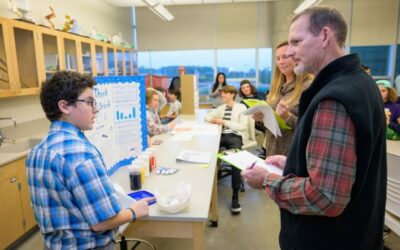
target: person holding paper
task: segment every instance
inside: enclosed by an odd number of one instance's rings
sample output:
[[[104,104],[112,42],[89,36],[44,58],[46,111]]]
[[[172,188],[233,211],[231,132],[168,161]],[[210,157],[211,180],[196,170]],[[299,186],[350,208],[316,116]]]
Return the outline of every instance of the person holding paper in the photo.
[[[49,134],[43,139],[41,143],[33,148],[28,157],[26,162],[31,201],[37,222],[44,238],[45,249],[114,249],[113,240],[115,236],[115,229],[124,224],[148,215],[148,209],[147,200],[142,200],[135,203],[130,207],[122,208],[118,196],[107,174],[102,155],[86,137],[82,131],[92,130],[98,109],[94,97],[93,86],[97,83],[89,76],[72,72],[62,71],[54,74],[54,76],[42,84],[40,96],[41,105],[47,117],[51,122]]]
[[[148,88],[146,91],[146,116],[147,132],[150,137],[152,137],[159,134],[166,133],[170,132],[175,126],[175,123],[172,121],[167,124],[162,124],[160,118],[158,114],[159,104],[159,96],[157,91],[152,88]]]
[[[267,97],[267,102],[286,123],[291,129],[282,129],[282,137],[275,137],[267,128],[265,131],[264,147],[266,152],[266,157],[277,154],[286,155],[288,151],[297,122],[299,100],[302,93],[310,84],[313,77],[309,74],[295,74],[294,72],[295,62],[285,54],[288,48],[288,41],[283,41],[276,47],[275,56],[275,69],[271,85],[271,89]],[[254,120],[261,123],[263,119],[263,113],[256,113],[253,117]]]
[[[243,142],[248,139],[248,117],[242,114],[247,109],[243,104],[234,102],[237,92],[236,87],[228,85],[222,88],[222,92],[221,94],[224,104],[214,109],[206,115],[205,120],[210,123],[217,124],[222,126],[221,138],[220,143],[220,148],[228,149],[241,149]],[[234,213],[241,213],[241,206],[239,202],[239,193],[241,182],[240,170],[232,166],[232,182],[231,182],[233,193],[232,197],[231,210]]]
[[[243,172],[243,176],[250,185],[257,188],[264,188],[269,195],[279,205],[281,216],[280,246],[282,250],[295,249],[303,250],[329,249],[357,249],[370,250],[383,249],[383,234],[386,194],[387,177],[385,116],[381,97],[379,91],[372,78],[361,69],[360,60],[357,54],[345,55],[345,41],[347,33],[347,25],[342,15],[336,9],[325,7],[312,7],[296,15],[292,20],[289,32],[289,47],[285,54],[296,62],[295,72],[309,72],[315,74],[316,78],[308,89],[303,93],[299,106],[299,122],[287,157],[279,155],[269,157],[266,161],[284,169],[282,177],[258,167]]]

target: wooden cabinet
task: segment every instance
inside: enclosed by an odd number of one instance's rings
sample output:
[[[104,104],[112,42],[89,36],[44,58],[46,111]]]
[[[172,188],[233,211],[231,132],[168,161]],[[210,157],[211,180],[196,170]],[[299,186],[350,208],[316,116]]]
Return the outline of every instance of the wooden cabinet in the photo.
[[[0,249],[4,249],[15,241],[35,226],[36,224],[33,210],[30,204],[30,198],[25,163],[26,157],[23,158],[0,167],[0,200],[1,204],[0,209]]]
[[[38,53],[39,59],[39,72],[40,78],[44,80],[49,78],[57,71],[61,69],[65,69],[65,61],[64,56],[62,50],[62,46],[59,32],[49,29],[42,27],[38,27],[39,37],[40,40],[39,45],[39,49]]]
[[[13,162],[0,167],[0,200],[1,204],[0,209],[0,249],[3,249],[7,246],[12,243],[17,239],[24,233],[23,216],[19,191],[19,179],[16,164],[17,163]]]
[[[7,20],[0,17],[0,97],[10,96],[14,93],[14,89],[12,84],[13,78],[11,67],[11,62],[10,57],[11,59],[10,49],[9,36],[7,26]]]
[[[113,47],[107,47],[107,61],[108,75],[113,76],[115,76],[117,73],[116,62],[115,64],[116,60],[115,48]]]
[[[74,71],[95,76],[110,76],[133,75],[137,74],[137,65],[136,54],[135,50],[120,47],[80,36],[24,22],[4,18],[0,17],[0,98],[5,97],[36,94],[40,92],[41,83],[52,76],[57,70],[67,70]]]
[[[27,23],[12,20],[8,22],[9,39],[11,52],[13,74],[14,74],[12,85],[14,84],[16,94],[25,95],[36,94],[39,92],[40,82],[40,78],[38,69],[39,61],[38,53],[39,47],[39,39],[37,31],[37,26]]]
[[[16,161],[16,162],[18,173],[20,189],[20,195],[22,211],[24,220],[23,221],[24,228],[24,232],[26,232],[36,225],[36,219],[35,221],[34,211],[31,205],[30,194],[27,175],[26,166],[25,161],[26,163],[26,157],[23,158]]]

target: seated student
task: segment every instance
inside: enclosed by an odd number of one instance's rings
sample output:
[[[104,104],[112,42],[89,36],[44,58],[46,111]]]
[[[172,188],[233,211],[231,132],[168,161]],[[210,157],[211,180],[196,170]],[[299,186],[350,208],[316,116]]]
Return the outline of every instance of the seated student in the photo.
[[[382,99],[384,103],[384,107],[390,111],[390,117],[388,127],[394,130],[398,133],[400,133],[400,105],[399,105],[395,103],[397,96],[395,92],[391,86],[390,82],[386,80],[379,80],[376,82],[378,86],[381,93]]]
[[[165,90],[161,87],[156,87],[154,89],[157,93],[159,97],[158,114],[160,114],[160,113],[167,104],[167,94],[166,90]],[[150,87],[146,89],[153,89],[153,88],[150,88]]]
[[[169,109],[167,113],[164,117],[161,118],[161,123],[164,124],[165,124],[173,120],[181,113],[182,107],[182,106],[179,100],[177,99],[180,94],[180,90],[170,89],[168,95],[170,101],[169,105]]]
[[[206,115],[205,120],[210,123],[222,125],[222,131],[220,143],[220,148],[229,149],[241,149],[243,142],[248,139],[248,130],[247,126],[248,122],[248,117],[242,114],[247,109],[243,104],[234,102],[237,91],[235,87],[227,85],[228,86],[223,87],[221,93],[223,104],[214,109]],[[239,169],[232,167],[232,181],[231,183],[233,191],[231,210],[234,213],[240,213],[241,209],[241,206],[239,202],[239,191],[241,183],[241,177]]]
[[[245,99],[252,99],[265,100],[266,96],[262,93],[261,92],[257,92],[256,88],[252,85],[250,81],[246,79],[245,79],[241,81],[240,85],[240,89],[239,94],[240,98]]]
[[[389,109],[385,108],[386,124],[387,124],[386,133],[386,138],[392,140],[400,140],[400,124],[396,124],[398,125],[394,127],[392,126],[391,128],[390,117],[391,113],[390,113]],[[400,118],[398,118],[398,122],[400,123]],[[395,131],[397,130],[398,132]]]
[[[157,91],[149,87],[146,91],[146,116],[147,132],[150,137],[152,137],[159,134],[166,133],[170,131],[175,127],[175,123],[173,122],[163,125],[158,114],[159,102],[159,95]]]
[[[113,242],[116,228],[123,224],[148,215],[148,206],[146,200],[139,201],[130,207],[125,208],[121,207],[118,197],[108,176],[102,156],[86,137],[82,131],[92,129],[98,109],[94,97],[93,86],[97,83],[89,76],[71,72],[62,71],[57,73],[43,84],[41,88],[40,99],[42,107],[47,117],[51,121],[50,130],[48,134],[39,145],[35,146],[30,153],[26,162],[31,201],[37,222],[44,239],[45,249],[114,249]]]

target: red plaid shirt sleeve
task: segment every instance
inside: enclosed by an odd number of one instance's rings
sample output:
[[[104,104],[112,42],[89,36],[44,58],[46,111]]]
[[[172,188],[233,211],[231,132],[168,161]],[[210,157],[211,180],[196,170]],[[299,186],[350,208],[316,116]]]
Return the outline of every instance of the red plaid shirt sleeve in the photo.
[[[342,104],[334,100],[329,99],[324,101],[319,104],[313,117],[312,128],[306,151],[307,166],[309,177],[298,177],[294,175],[289,175],[284,177],[273,174],[268,174],[266,182],[266,190],[278,206],[295,214],[316,215],[332,217],[339,216],[343,211],[349,202],[353,183],[355,179],[356,167],[355,129],[354,125]]]

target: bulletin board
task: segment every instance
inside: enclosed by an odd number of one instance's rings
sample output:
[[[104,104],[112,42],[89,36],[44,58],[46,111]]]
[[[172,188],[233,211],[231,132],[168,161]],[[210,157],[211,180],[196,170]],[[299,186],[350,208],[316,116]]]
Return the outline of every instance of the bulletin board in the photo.
[[[117,170],[122,167],[127,166],[144,150],[147,148],[146,109],[145,92],[145,81],[143,76],[119,76],[117,77],[95,77],[97,84],[93,88],[99,111],[96,115],[95,124],[93,130],[87,131],[86,134],[88,138],[97,148],[102,154],[107,169],[108,175],[111,175]]]

